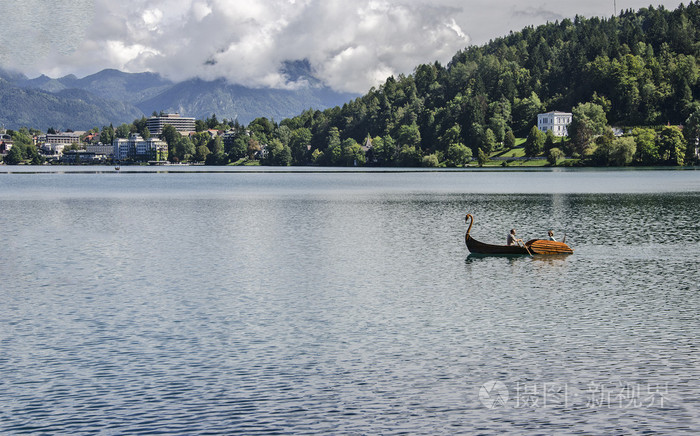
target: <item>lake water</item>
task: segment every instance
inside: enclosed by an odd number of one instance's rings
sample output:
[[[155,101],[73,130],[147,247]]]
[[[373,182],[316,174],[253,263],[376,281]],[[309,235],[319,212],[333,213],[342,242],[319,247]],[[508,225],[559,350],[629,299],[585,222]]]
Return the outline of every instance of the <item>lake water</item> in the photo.
[[[124,167],[119,174],[107,167],[0,168],[0,433],[196,434],[201,433],[390,434],[525,433],[541,434],[688,433],[700,430],[700,287],[698,279],[700,252],[700,170],[447,171],[350,171]],[[551,228],[576,250],[570,257],[470,257],[464,243],[464,214],[476,216],[472,235],[482,242],[503,243],[511,227],[524,239],[544,237]]]

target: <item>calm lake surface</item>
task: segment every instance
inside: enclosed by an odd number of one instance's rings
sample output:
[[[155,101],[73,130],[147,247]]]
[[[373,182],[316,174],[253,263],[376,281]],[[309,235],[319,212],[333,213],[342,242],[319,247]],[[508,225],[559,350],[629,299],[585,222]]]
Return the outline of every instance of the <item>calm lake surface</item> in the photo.
[[[118,174],[109,167],[1,167],[0,183],[0,433],[196,434],[201,433],[389,434],[526,433],[537,434],[690,433],[700,430],[700,170],[444,171],[351,171],[124,167]],[[464,243],[465,213],[476,216],[471,235],[483,242],[503,243],[511,227],[524,239],[544,237],[551,228],[576,250],[570,257],[470,257]]]

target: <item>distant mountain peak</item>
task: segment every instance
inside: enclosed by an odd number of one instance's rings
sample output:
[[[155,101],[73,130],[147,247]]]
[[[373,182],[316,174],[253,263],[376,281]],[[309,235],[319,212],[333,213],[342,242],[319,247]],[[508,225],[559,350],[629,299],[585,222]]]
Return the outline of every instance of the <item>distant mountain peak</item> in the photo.
[[[23,80],[27,80],[27,76],[21,73],[19,73],[15,71],[7,70],[0,68],[0,78],[12,83],[15,82]]]
[[[202,119],[215,113],[220,118],[236,119],[245,124],[260,116],[278,120],[294,116],[309,108],[321,110],[342,104],[357,96],[352,94],[336,92],[325,86],[314,76],[310,61],[305,60],[285,61],[280,70],[290,84],[298,84],[287,89],[255,89],[230,83],[224,79],[210,80],[195,78],[183,82],[175,83],[153,72],[128,73],[113,69],[106,69],[82,78],[70,74],[57,80],[44,75],[33,79],[0,70],[0,78],[8,82],[3,91],[12,103],[0,109],[0,122],[12,129],[24,125],[41,129],[50,126],[82,130],[111,123],[115,125],[132,122],[136,118],[154,112],[171,111]],[[20,89],[35,91],[21,98]]]

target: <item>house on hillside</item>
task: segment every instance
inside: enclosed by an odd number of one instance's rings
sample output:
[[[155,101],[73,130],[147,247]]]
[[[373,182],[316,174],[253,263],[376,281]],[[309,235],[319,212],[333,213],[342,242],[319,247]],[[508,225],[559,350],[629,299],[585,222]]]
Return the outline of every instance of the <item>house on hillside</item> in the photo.
[[[572,113],[553,111],[546,113],[538,114],[537,126],[539,130],[546,133],[547,131],[551,130],[555,136],[561,137],[568,136],[568,126],[572,120]]]
[[[13,143],[12,137],[8,134],[4,133],[0,133],[0,154],[7,154],[12,147]]]

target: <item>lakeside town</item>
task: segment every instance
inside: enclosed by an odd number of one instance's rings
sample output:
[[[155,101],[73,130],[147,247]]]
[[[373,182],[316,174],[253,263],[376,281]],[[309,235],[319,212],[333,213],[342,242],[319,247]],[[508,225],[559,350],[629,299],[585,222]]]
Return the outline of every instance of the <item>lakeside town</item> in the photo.
[[[700,151],[697,137],[691,137],[686,141],[683,134],[683,126],[663,126],[657,129],[598,126],[599,133],[594,139],[595,148],[585,158],[574,152],[572,156],[566,154],[578,138],[568,132],[576,116],[568,112],[553,111],[537,114],[537,124],[532,127],[527,138],[515,138],[509,129],[500,141],[486,137],[487,146],[478,148],[475,154],[463,144],[449,147],[442,160],[435,154],[411,161],[401,157],[403,147],[388,137],[374,139],[368,135],[361,145],[353,140],[341,142],[337,131],[331,131],[325,148],[340,144],[340,160],[324,161],[322,152],[312,148],[310,132],[289,129],[284,120],[280,126],[265,118],[256,119],[248,127],[226,120],[218,121],[215,115],[204,120],[163,112],[115,128],[111,125],[84,131],[57,131],[51,129],[45,134],[35,129],[23,128],[17,131],[0,130],[0,156],[4,164],[143,164],[157,165],[180,164],[237,165],[320,165],[325,164],[346,166],[383,165],[392,161],[395,165],[436,167],[495,166],[577,166],[649,164],[686,165],[698,162]],[[595,113],[597,108],[589,104],[583,108]],[[596,115],[587,114],[587,118],[595,119]]]
[[[140,126],[141,131],[134,131],[134,125],[123,125],[118,127],[106,126],[101,129],[95,128],[89,131],[70,131],[62,132],[51,129],[45,134],[32,129],[21,129],[17,132],[0,131],[0,152],[5,163],[80,164],[109,164],[117,162],[145,163],[168,163],[168,143],[160,137],[172,129],[190,139],[198,140],[200,136],[194,118],[183,117],[178,114],[159,114],[148,119],[136,120],[135,123],[138,127],[140,120],[146,123]],[[15,140],[19,136],[25,147],[29,145],[35,149],[25,153],[24,162],[17,162],[11,156]],[[225,132],[215,129],[205,129],[205,135],[209,140],[230,138],[234,131]],[[26,144],[26,136],[31,136],[31,144]],[[9,155],[11,162],[6,162]]]

